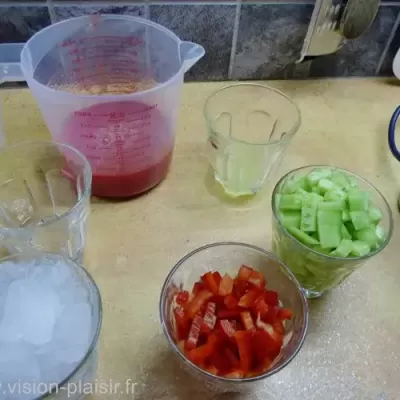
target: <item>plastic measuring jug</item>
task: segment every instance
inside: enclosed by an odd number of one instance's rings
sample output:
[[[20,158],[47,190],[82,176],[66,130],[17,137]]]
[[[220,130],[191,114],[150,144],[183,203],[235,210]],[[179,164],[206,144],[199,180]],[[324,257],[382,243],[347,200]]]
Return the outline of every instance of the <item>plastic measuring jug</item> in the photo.
[[[21,70],[40,108],[42,114],[54,140],[74,147],[87,157],[93,170],[92,194],[103,197],[128,197],[144,192],[158,184],[166,175],[171,161],[175,135],[175,128],[184,73],[204,55],[205,51],[200,45],[182,41],[173,33],[160,25],[144,19],[128,16],[95,14],[66,20],[50,26],[36,33],[24,46],[21,53]]]
[[[248,83],[240,83],[227,86],[213,93],[206,101],[204,113],[208,130],[207,152],[210,163],[214,170],[215,179],[221,184],[228,195],[235,197],[257,194],[274,168],[277,168],[290,141],[299,128],[300,124],[300,112],[296,105],[282,92],[263,85]]]

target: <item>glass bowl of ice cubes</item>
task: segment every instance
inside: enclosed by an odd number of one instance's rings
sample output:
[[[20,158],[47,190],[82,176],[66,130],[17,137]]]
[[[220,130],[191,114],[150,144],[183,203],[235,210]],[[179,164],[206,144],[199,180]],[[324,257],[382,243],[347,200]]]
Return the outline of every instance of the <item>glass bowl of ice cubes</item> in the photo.
[[[97,286],[88,272],[72,260],[59,255],[33,251],[17,254],[0,259],[0,380],[5,399],[30,400],[50,397],[58,400],[67,399],[80,400],[86,395],[77,389],[93,384],[97,368],[97,345],[101,326],[102,314],[101,297]],[[70,391],[65,389],[73,386],[76,390]]]
[[[281,178],[275,187],[272,195],[273,227],[272,247],[275,253],[292,271],[302,286],[308,299],[318,297],[327,291],[340,285],[346,278],[366,261],[382,251],[390,241],[393,230],[393,220],[390,206],[377,188],[361,177],[345,169],[324,165],[306,166],[290,172]]]

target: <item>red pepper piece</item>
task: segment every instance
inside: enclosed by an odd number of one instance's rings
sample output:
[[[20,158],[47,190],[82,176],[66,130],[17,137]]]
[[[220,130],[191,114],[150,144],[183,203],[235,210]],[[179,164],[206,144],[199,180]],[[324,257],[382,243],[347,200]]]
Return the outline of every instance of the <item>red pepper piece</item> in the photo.
[[[188,304],[186,309],[186,313],[187,317],[191,319],[200,311],[202,307],[213,295],[210,291],[206,290],[200,290]]]
[[[217,318],[215,314],[216,310],[216,304],[212,302],[207,303],[207,304],[203,319],[202,330],[202,332],[206,333],[210,333],[214,328],[216,323]]]
[[[234,368],[239,368],[240,364],[239,358],[237,356],[233,350],[227,347],[228,348],[224,348],[223,352],[225,356],[229,361],[230,365]]]
[[[275,331],[283,336],[285,332],[285,330],[284,325],[282,321],[277,320],[277,321],[272,322],[272,326]]]
[[[255,326],[250,312],[248,311],[243,311],[245,312],[241,312],[240,317],[241,315],[241,320],[245,329],[249,331],[255,331]]]
[[[219,372],[217,368],[213,365],[209,365],[209,366],[204,367],[204,370],[213,375],[218,375]]]
[[[248,281],[251,275],[254,270],[250,267],[242,264],[239,270],[237,278],[240,280]]]
[[[265,286],[265,279],[262,273],[259,272],[255,270],[254,269],[251,273],[250,277],[248,279],[249,282],[255,286],[263,289]]]
[[[268,315],[269,309],[269,307],[264,298],[264,295],[260,295],[255,301],[253,305],[252,309],[255,314],[256,315],[260,315],[262,319],[263,318]]]
[[[187,350],[191,350],[195,348],[197,345],[199,339],[201,327],[203,322],[203,318],[199,315],[196,315],[192,322],[187,341],[186,339],[185,347]]]
[[[239,300],[233,295],[232,294],[228,294],[224,299],[224,305],[229,309],[237,308]]]
[[[256,289],[251,289],[239,299],[239,303],[237,304],[241,307],[246,308],[251,308],[258,297],[260,293],[260,291]]]
[[[244,373],[248,372],[252,364],[252,332],[248,331],[237,331],[234,335],[239,351],[240,365]]]
[[[219,288],[220,283],[222,279],[222,277],[220,273],[218,272],[213,272],[213,276],[216,283]]]
[[[225,274],[222,278],[222,279],[219,285],[219,295],[222,296],[226,296],[231,294],[232,293],[234,281],[233,280],[228,274]]]
[[[198,282],[195,283],[192,290],[193,295],[195,295],[206,288],[203,282],[198,281]]]
[[[248,281],[236,279],[237,280],[234,280],[233,294],[238,298],[242,297],[249,289],[250,287],[250,285]]]
[[[223,340],[224,339],[231,340],[236,331],[235,329],[229,320],[219,320],[218,323],[220,334]]]
[[[280,320],[290,320],[293,316],[292,310],[285,308],[280,308],[277,313],[277,318]]]
[[[220,319],[235,319],[240,317],[240,313],[244,310],[237,308],[233,309],[225,309],[217,311],[217,317]]]
[[[260,316],[258,316],[256,323],[257,328],[268,333],[268,334],[281,348],[283,341],[283,336],[282,334],[275,331],[272,325],[269,324],[264,322],[260,319]]]
[[[256,367],[258,368],[253,369],[246,374],[245,373],[245,377],[255,377],[261,375],[267,371],[270,367],[272,363],[272,360],[270,359],[271,358],[265,357],[263,361]]]
[[[267,304],[273,306],[278,306],[279,304],[279,302],[278,293],[274,291],[265,290],[264,294],[264,298]]]
[[[202,276],[201,279],[204,283],[207,289],[211,291],[214,295],[218,295],[218,285],[216,281],[212,272],[208,272]]]
[[[181,306],[178,306],[174,308],[174,313],[176,329],[177,339],[180,340],[186,339],[189,331],[189,324],[186,317],[184,310]]]
[[[253,353],[256,357],[257,365],[264,363],[264,360],[268,358],[272,360],[276,358],[279,354],[281,350],[281,344],[277,343],[268,333],[267,331],[263,330],[259,330],[254,333],[252,345],[253,347]]]
[[[189,299],[189,293],[186,291],[182,291],[178,293],[176,297],[176,302],[177,304],[182,306],[186,305]]]
[[[225,378],[234,379],[239,379],[243,378],[245,374],[243,370],[239,368],[237,368],[224,375]]]
[[[210,357],[216,348],[218,340],[218,338],[216,334],[214,334],[209,336],[207,343],[203,344],[203,345],[196,348],[194,348],[188,353],[188,357],[190,360],[198,365],[204,363],[208,357]]]

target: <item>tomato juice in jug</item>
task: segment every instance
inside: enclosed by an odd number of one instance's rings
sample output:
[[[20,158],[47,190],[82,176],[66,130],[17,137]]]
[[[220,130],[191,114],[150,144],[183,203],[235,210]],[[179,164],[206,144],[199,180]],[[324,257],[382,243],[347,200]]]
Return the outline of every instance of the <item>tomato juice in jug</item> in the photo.
[[[174,143],[174,136],[171,126],[158,109],[156,104],[150,105],[136,101],[123,100],[96,104],[73,112],[66,120],[62,127],[61,136],[62,141],[68,143],[77,149],[88,158],[93,173],[92,188],[92,194],[99,197],[111,197],[118,198],[135,196],[152,188],[166,177],[171,162]]]

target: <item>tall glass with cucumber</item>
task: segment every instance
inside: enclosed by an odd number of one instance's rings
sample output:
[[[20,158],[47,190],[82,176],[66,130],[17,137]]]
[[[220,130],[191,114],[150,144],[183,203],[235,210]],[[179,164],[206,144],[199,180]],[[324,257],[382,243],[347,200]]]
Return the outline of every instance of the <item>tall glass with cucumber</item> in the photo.
[[[307,166],[292,171],[283,177],[275,187],[272,198],[273,220],[273,251],[293,271],[309,298],[319,297],[325,292],[339,285],[357,268],[365,261],[382,251],[389,242],[393,231],[393,222],[391,210],[383,195],[371,184],[362,178],[346,170],[329,166]]]

